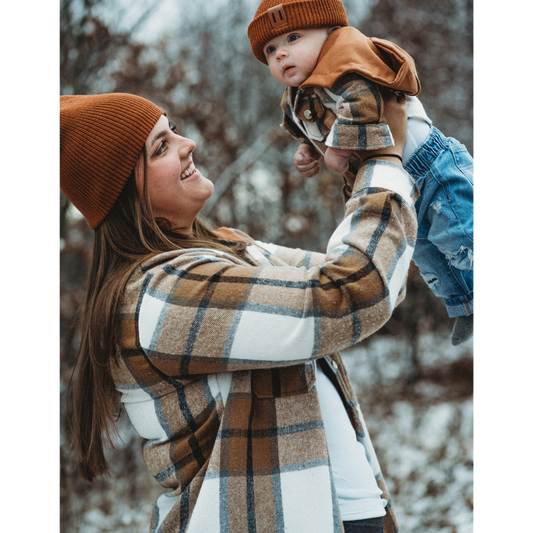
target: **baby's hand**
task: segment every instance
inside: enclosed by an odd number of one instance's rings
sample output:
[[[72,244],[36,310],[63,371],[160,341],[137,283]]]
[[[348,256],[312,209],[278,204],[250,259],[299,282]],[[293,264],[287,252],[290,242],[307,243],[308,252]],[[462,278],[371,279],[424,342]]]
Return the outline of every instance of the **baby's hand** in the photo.
[[[329,147],[328,147],[325,153],[324,160],[328,167],[332,170],[341,174],[343,174],[348,170],[349,164],[349,158],[353,150],[345,150]]]
[[[301,143],[294,157],[294,164],[296,169],[303,175],[307,177],[313,177],[319,173],[321,168],[319,163],[321,156],[319,152],[313,147],[305,143]]]

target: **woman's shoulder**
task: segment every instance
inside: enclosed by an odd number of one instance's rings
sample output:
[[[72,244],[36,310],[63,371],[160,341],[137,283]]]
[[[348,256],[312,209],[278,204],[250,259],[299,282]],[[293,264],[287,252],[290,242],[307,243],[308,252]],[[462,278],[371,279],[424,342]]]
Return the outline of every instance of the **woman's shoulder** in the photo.
[[[154,255],[137,266],[130,276],[126,284],[123,295],[123,311],[127,313],[134,312],[138,301],[148,294],[157,293],[159,298],[163,298],[165,294],[170,295],[175,294],[179,287],[185,281],[186,286],[191,286],[191,281],[204,281],[230,267],[245,263],[231,255],[217,250],[205,248],[193,248],[170,251]]]
[[[161,271],[168,273],[178,270],[189,270],[202,264],[216,262],[220,262],[234,264],[240,264],[241,261],[237,258],[226,252],[205,247],[207,248],[195,248],[175,250],[155,255],[141,263],[135,272],[142,277]]]
[[[217,263],[221,266],[228,265],[237,265],[250,266],[250,264],[228,252],[208,247],[197,247],[180,249],[154,254],[139,264],[130,277],[128,287],[148,277],[171,275],[181,272],[189,272],[194,269],[196,270],[202,266]],[[214,231],[224,244],[231,244],[235,247],[241,246],[245,248],[255,244],[255,240],[241,230],[223,227]]]
[[[218,237],[224,240],[231,241],[239,241],[244,242],[250,244],[255,242],[254,239],[242,231],[237,229],[225,227],[218,227],[215,231]]]

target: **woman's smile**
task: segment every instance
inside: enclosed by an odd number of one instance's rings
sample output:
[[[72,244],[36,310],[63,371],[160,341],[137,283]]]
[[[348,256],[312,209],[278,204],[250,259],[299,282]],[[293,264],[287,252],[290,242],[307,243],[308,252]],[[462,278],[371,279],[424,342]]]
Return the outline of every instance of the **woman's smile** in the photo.
[[[191,161],[190,165],[187,168],[181,175],[179,180],[183,180],[187,178],[193,174],[196,170],[194,163]]]
[[[155,217],[165,219],[169,222],[171,227],[186,230],[190,229],[196,216],[203,207],[213,192],[213,183],[202,175],[193,163],[193,153],[196,145],[193,141],[177,134],[169,127],[168,119],[162,115],[147,138],[148,155],[146,165],[148,194]],[[137,183],[138,189],[142,190],[143,173],[138,171]]]

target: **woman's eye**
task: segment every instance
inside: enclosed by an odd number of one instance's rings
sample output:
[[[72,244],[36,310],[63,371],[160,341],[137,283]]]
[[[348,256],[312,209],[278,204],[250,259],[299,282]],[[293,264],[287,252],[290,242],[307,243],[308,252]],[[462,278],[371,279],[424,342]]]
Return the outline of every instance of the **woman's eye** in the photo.
[[[163,153],[167,150],[167,142],[165,141],[163,141],[159,146],[156,152],[156,155],[160,155]]]

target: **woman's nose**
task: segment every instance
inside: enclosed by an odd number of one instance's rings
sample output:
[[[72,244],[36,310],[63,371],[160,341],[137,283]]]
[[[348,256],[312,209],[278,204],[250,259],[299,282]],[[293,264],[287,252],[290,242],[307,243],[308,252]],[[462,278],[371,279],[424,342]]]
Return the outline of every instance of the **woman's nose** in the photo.
[[[182,137],[181,140],[181,144],[180,151],[184,154],[184,158],[188,156],[195,150],[196,144],[192,139],[190,139]]]

